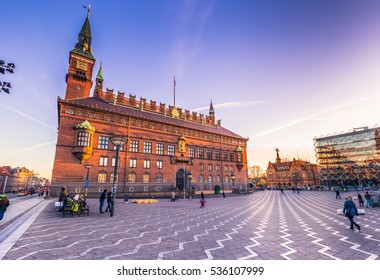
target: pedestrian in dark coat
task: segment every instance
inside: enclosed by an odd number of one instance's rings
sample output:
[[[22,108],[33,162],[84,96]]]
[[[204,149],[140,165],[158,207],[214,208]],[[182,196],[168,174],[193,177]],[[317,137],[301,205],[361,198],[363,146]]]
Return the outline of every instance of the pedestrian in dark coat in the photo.
[[[359,192],[357,196],[358,198],[360,208],[361,207],[365,206],[364,205],[364,201],[362,196]]]
[[[350,197],[350,195],[346,197],[346,201],[345,201],[343,209],[343,213],[350,221],[350,229],[352,229],[353,231],[354,227],[353,228],[354,224],[360,232],[361,229],[360,226],[356,223],[354,221],[354,216],[358,215],[358,211],[356,206],[351,195]]]
[[[337,198],[341,199],[340,194],[340,193],[339,189],[336,189],[336,199],[339,199]]]
[[[109,209],[111,212],[112,194],[112,193],[110,190],[107,194],[107,207],[105,211],[106,212],[108,212]]]
[[[5,213],[7,209],[10,204],[9,200],[6,196],[5,194],[0,194],[0,222],[2,222],[4,216],[4,212]]]
[[[105,198],[106,200],[107,189],[106,189],[101,193],[99,201],[99,209],[100,213],[104,213],[103,209]]]
[[[205,200],[204,198],[201,198],[200,202],[201,204],[200,208],[204,208],[205,206],[206,201]]]

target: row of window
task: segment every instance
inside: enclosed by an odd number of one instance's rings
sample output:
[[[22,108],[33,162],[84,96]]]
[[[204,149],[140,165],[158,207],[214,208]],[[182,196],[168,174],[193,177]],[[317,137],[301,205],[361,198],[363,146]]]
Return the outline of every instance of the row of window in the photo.
[[[234,153],[216,151],[210,150],[206,150],[206,155],[204,149],[197,149],[197,155],[195,148],[189,147],[189,158],[195,158],[196,156],[200,159],[217,160],[229,161],[234,162]],[[91,140],[91,134],[86,132],[82,131],[78,133],[77,146],[83,146],[85,147],[90,146]],[[109,137],[105,136],[99,136],[98,149],[107,150],[109,149]],[[139,140],[129,140],[129,152],[139,152]],[[143,153],[149,154],[153,153],[153,142],[143,141]],[[156,155],[164,155],[165,151],[164,144],[162,143],[156,143]],[[167,155],[171,156],[175,156],[175,145],[169,144],[167,146]],[[120,150],[123,151],[123,147],[120,147]],[[113,148],[116,149],[116,147]]]
[[[106,156],[101,156],[100,158],[99,165],[104,167],[108,166],[108,157]],[[137,159],[132,157],[129,161],[129,168],[137,168]],[[151,160],[149,159],[144,159],[143,161],[143,165],[145,169],[150,169],[151,167]],[[234,167],[232,166],[225,165],[224,167],[224,171],[225,173],[230,172],[234,172]],[[156,168],[159,169],[163,169],[163,160],[157,160],[156,163]],[[207,171],[212,172],[213,170],[213,165],[208,163],[207,167]],[[204,171],[204,163],[200,163],[199,166],[199,171]],[[220,169],[220,164],[216,164],[215,167],[216,172],[220,172],[221,168]],[[112,161],[111,166],[115,167],[115,158],[112,158]]]
[[[207,179],[207,183],[220,183],[221,181],[221,177],[220,175],[216,175],[214,181],[214,177],[211,174],[207,176],[207,178],[202,174],[200,174],[198,180],[199,183],[205,183],[205,179]],[[97,182],[100,183],[106,183],[107,181],[107,172],[103,171],[102,171],[98,173]],[[134,172],[130,172],[128,175],[128,183],[136,183],[137,174]],[[142,177],[142,182],[145,183],[150,183],[151,181],[151,177],[150,173],[146,172],[145,172]],[[162,173],[156,173],[155,178],[155,182],[158,183],[162,183],[163,181],[163,177]],[[225,183],[229,183],[231,178],[227,175],[224,176],[224,181]],[[109,176],[109,182],[113,183],[113,174],[112,172]]]

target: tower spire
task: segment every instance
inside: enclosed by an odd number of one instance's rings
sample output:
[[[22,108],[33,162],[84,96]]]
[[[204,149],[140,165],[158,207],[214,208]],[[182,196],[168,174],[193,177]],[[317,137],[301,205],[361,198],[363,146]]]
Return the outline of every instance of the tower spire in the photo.
[[[210,101],[209,115],[212,119],[213,118],[215,117],[215,113],[212,102],[212,98]]]
[[[279,155],[279,149],[278,148],[274,149],[276,150],[277,158],[276,159],[276,163],[280,163],[281,161],[281,159]]]
[[[90,22],[89,18],[90,18],[91,7],[92,6],[88,5],[87,10],[87,14],[86,18],[78,35],[78,40],[73,51],[74,52],[85,56],[89,58],[94,58],[92,54],[91,44],[92,40],[90,24]]]

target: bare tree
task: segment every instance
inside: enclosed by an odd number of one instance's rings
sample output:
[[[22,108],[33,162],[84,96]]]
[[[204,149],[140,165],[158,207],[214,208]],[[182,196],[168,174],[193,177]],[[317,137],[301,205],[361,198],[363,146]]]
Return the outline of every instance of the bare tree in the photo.
[[[248,168],[249,172],[249,177],[253,178],[254,184],[255,182],[255,187],[257,187],[263,175],[263,169],[259,166],[255,165]]]

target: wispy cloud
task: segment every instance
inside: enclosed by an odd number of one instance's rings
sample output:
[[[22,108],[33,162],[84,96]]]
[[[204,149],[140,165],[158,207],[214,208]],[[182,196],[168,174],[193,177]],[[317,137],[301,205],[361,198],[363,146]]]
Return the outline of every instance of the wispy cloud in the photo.
[[[347,107],[360,103],[367,101],[373,98],[378,97],[378,94],[374,94],[368,96],[351,101],[331,108],[324,111],[318,112],[320,113],[311,114],[302,118],[290,122],[263,132],[256,135],[251,136],[250,138],[256,139],[260,137],[268,135],[273,133],[299,124],[312,119],[319,118],[324,115],[335,112]]]
[[[14,108],[4,104],[0,102],[0,106],[2,106],[7,109],[20,115],[34,122],[49,128],[56,130],[57,128],[46,123],[42,121],[38,120],[32,116],[29,115]]]
[[[24,148],[17,151],[16,153],[21,153],[36,149],[42,147],[51,145],[56,143],[56,140],[53,141],[39,144]]]
[[[219,104],[213,104],[213,107],[216,108],[229,108],[244,107],[248,106],[259,105],[264,103],[268,103],[265,101],[240,101],[238,102],[227,102]],[[193,111],[199,111],[208,110],[209,108],[209,106],[205,107],[203,107],[192,109],[190,110]]]
[[[215,8],[215,3],[212,1],[205,5],[197,6],[198,1],[184,1],[182,6],[181,6],[176,19],[176,26],[175,35],[177,40],[174,44],[172,53],[174,54],[175,71],[175,75],[180,77],[184,75],[188,66],[187,66],[198,54],[206,25]],[[194,18],[196,18],[196,24],[194,24]]]

